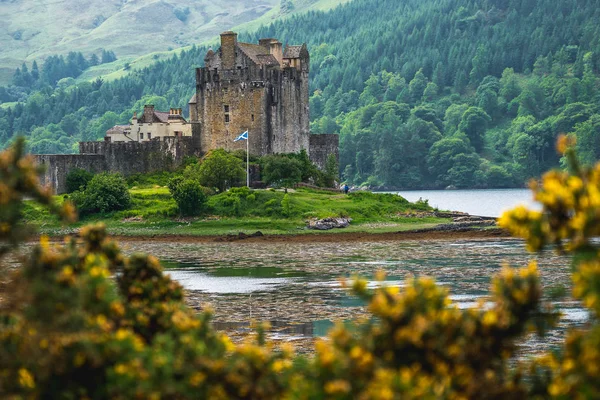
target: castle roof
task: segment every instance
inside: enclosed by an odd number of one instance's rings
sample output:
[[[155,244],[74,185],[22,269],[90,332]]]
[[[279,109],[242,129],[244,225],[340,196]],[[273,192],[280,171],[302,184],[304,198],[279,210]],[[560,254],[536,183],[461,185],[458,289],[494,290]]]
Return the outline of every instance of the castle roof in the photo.
[[[197,104],[197,96],[195,92],[194,94],[190,99],[188,103],[189,104]]]
[[[262,54],[264,55],[259,55],[257,56],[259,65],[260,64],[270,66],[276,66],[281,64],[279,62],[273,55],[269,54]]]
[[[237,42],[237,34],[228,31],[221,34],[221,47],[216,52],[211,49],[208,50],[204,58],[205,64],[205,68],[209,70],[231,69],[235,69],[236,63],[240,63],[239,56],[241,55],[249,62],[242,62],[242,66],[248,67],[248,63],[258,66],[275,67],[286,68],[290,66],[290,61],[283,62],[282,58],[287,60],[296,59],[308,59],[309,55],[306,45],[285,46],[282,50],[282,45],[277,39],[267,38],[260,39],[258,44],[241,42]],[[225,52],[227,59],[227,68],[223,67],[224,60],[223,59]],[[295,68],[300,68],[298,64],[294,64]]]
[[[169,116],[169,112],[154,111],[154,121],[150,121],[153,122],[161,122],[165,123],[168,122]],[[147,122],[149,121],[144,121]]]
[[[300,46],[286,46],[283,56],[283,58],[289,59],[296,58],[300,58],[300,54],[303,46],[299,45]]]
[[[138,123],[168,123],[171,119],[171,121],[176,119],[186,121],[180,114],[173,114],[170,112],[157,111],[153,109],[153,106],[145,106],[145,110],[137,119]]]
[[[107,131],[107,134],[122,133],[123,133],[131,127],[128,125],[115,125]]]
[[[247,56],[254,62],[257,64],[262,64],[261,60],[259,56],[268,55],[268,51],[262,46],[255,44],[238,42],[238,48]]]

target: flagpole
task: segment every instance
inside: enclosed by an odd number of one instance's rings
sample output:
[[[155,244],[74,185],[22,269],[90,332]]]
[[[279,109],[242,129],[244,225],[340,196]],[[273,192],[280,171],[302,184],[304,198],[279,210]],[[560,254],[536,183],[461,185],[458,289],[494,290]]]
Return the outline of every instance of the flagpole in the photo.
[[[248,136],[246,141],[247,143],[247,187],[250,188],[250,184],[249,167],[249,131],[246,132],[248,132],[247,136]]]

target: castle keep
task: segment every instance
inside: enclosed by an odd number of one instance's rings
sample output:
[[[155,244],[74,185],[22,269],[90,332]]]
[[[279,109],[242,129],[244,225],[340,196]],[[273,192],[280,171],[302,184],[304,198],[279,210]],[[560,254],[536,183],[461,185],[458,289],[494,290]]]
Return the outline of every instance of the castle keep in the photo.
[[[238,42],[236,32],[224,32],[221,36],[221,46],[217,51],[209,50],[204,60],[206,66],[196,69],[196,91],[189,102],[189,121],[184,118],[180,108],[173,108],[169,111],[158,111],[151,105],[146,105],[141,116],[134,115],[128,125],[118,125],[108,130],[103,142],[80,142],[80,155],[37,155],[38,162],[47,166],[42,181],[51,185],[57,194],[65,191],[66,174],[73,168],[81,168],[95,173],[104,171],[117,172],[127,175],[177,168],[187,156],[200,156],[211,150],[221,148],[228,150],[246,149],[246,141],[233,142],[242,132],[249,131],[249,154],[260,156],[278,153],[296,153],[304,149],[315,164],[324,170],[329,154],[338,155],[338,135],[311,135],[309,127],[309,80],[310,58],[306,45],[284,47],[277,39],[262,39],[256,44]]]
[[[248,131],[250,153],[259,156],[276,153],[292,153],[304,149],[310,152],[309,107],[309,70],[310,58],[306,45],[284,47],[277,39],[262,39],[256,44],[238,42],[236,32],[223,32],[221,36],[221,48],[216,52],[209,50],[205,58],[205,67],[196,69],[196,93],[189,102],[191,122],[196,122],[194,128],[200,132],[201,150],[220,148],[229,150],[244,149],[247,144],[233,141],[240,133]]]

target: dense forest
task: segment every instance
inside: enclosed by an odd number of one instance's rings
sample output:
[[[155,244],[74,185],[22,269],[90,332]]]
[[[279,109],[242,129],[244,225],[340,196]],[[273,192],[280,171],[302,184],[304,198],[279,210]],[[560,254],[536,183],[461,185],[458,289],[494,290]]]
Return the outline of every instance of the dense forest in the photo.
[[[527,179],[561,163],[552,145],[559,133],[575,133],[584,162],[600,159],[600,25],[600,9],[594,0],[543,1],[539,0],[355,0],[328,13],[310,12],[240,35],[240,41],[256,41],[261,37],[276,37],[291,44],[307,42],[311,55],[311,128],[314,133],[340,133],[340,169],[343,179],[352,184],[404,188],[447,187],[508,187],[522,185]],[[40,83],[21,103],[0,109],[0,145],[4,145],[17,135],[27,135],[33,153],[74,152],[78,140],[98,140],[113,124],[126,122],[135,110],[140,111],[144,103],[152,103],[160,109],[185,105],[195,89],[193,68],[201,65],[207,48],[195,47],[113,82],[97,81],[68,86],[49,81]]]

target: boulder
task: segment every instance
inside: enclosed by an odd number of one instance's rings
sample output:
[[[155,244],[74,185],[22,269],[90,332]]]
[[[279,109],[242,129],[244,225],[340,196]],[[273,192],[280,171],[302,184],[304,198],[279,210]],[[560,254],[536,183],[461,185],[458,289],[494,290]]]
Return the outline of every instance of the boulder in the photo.
[[[351,218],[347,218],[339,217],[341,218],[336,218],[314,219],[307,221],[307,228],[317,230],[328,230],[336,228],[347,228],[352,220]]]

